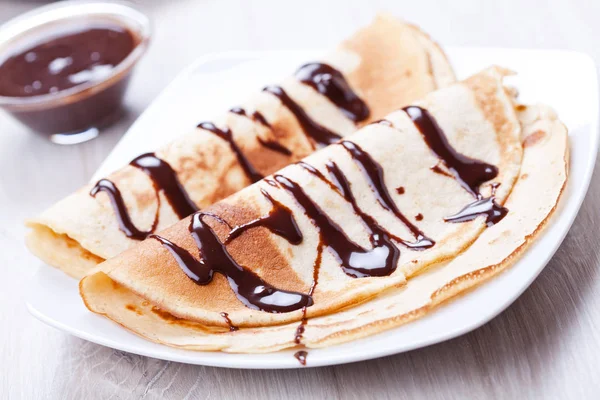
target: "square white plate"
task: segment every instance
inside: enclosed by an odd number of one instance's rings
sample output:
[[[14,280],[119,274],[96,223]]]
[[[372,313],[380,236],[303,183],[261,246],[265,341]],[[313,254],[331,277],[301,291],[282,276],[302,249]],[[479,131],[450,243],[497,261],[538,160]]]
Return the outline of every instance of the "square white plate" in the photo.
[[[575,52],[477,48],[450,48],[446,49],[459,77],[463,78],[494,63],[516,70],[519,74],[509,82],[519,89],[521,100],[526,103],[544,102],[554,107],[570,131],[571,161],[570,179],[559,208],[549,227],[518,263],[495,279],[422,319],[399,328],[354,342],[323,349],[309,350],[307,366],[319,366],[351,362],[394,354],[440,342],[468,332],[487,322],[511,304],[531,283],[544,267],[561,243],[574,219],[586,193],[594,166],[599,141],[598,120],[598,88],[595,64],[588,56]],[[134,124],[94,176],[95,180],[128,163],[132,158],[172,140],[176,133],[181,133],[237,104],[251,93],[292,73],[298,65],[317,57],[320,52],[293,51],[289,52],[240,52],[217,54],[201,58],[182,73],[152,104]],[[79,297],[77,282],[55,269],[42,265],[30,287],[27,303],[30,312],[45,323],[84,339],[120,350],[161,359],[196,364],[240,368],[294,368],[301,367],[291,351],[256,355],[197,352],[171,348],[144,340],[114,323],[87,310]]]

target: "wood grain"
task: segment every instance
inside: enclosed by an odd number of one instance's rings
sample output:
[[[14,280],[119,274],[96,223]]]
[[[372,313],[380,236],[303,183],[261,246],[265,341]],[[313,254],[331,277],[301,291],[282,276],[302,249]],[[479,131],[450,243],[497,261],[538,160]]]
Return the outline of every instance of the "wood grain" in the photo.
[[[418,24],[445,44],[537,48],[562,48],[584,51],[600,62],[600,2],[588,0],[549,0],[541,6],[536,1],[508,0],[497,2],[462,0],[448,2],[378,1],[334,1],[304,0],[300,2],[266,1],[147,1],[140,2],[153,19],[155,32],[151,49],[140,64],[127,97],[128,112],[122,120],[89,144],[60,148],[31,133],[4,114],[0,115],[0,261],[4,272],[0,288],[0,398],[19,399],[146,398],[200,399],[244,397],[249,399],[310,398],[393,398],[457,399],[462,398],[596,398],[600,392],[600,281],[598,274],[600,251],[600,181],[595,178],[577,220],[559,251],[533,285],[504,313],[474,332],[442,344],[378,360],[326,368],[283,371],[251,371],[192,366],[156,360],[112,350],[67,335],[46,326],[29,316],[24,305],[24,292],[37,264],[24,248],[22,220],[85,183],[130,124],[169,81],[197,56],[210,52],[237,49],[278,49],[328,47],[333,45],[383,8]],[[0,22],[40,4],[40,2],[14,1],[0,3]]]

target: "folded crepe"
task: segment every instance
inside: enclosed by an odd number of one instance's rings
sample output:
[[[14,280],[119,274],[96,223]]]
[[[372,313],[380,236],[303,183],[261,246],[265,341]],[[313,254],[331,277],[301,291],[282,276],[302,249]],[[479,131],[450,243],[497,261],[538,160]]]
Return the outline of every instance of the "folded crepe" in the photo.
[[[510,211],[501,205],[506,201],[520,172],[523,149],[521,142],[522,126],[515,111],[513,95],[501,84],[508,71],[494,66],[457,84],[435,91],[419,102],[387,115],[384,120],[366,126],[339,143],[331,145],[182,221],[98,266],[80,281],[80,291],[87,307],[154,341],[191,348],[254,351],[272,347],[257,336],[251,347],[240,350],[226,331],[241,328],[238,332],[256,332],[251,327],[266,327],[290,323],[298,330],[288,338],[293,343],[302,343],[302,330],[311,326],[314,317],[334,314],[403,287],[414,277],[456,257],[477,239],[486,228],[500,222]]]
[[[305,65],[279,86],[269,86],[240,107],[233,108],[215,123],[204,122],[194,131],[181,137],[155,153],[142,155],[123,168],[97,183],[85,186],[27,223],[31,230],[27,238],[27,246],[39,258],[75,277],[80,277],[97,264],[122,252],[153,232],[166,228],[186,216],[232,194],[265,176],[310,154],[318,147],[329,144],[354,131],[356,127],[378,119],[399,106],[405,105],[440,87],[454,82],[453,72],[442,50],[425,34],[417,28],[387,16],[380,16],[369,26],[358,32],[322,61]]]
[[[86,284],[82,284],[83,293],[97,297],[100,293],[109,300],[96,309],[141,336],[160,343],[193,350],[219,350],[227,352],[267,352],[296,347],[300,344],[308,348],[317,348],[348,342],[400,326],[431,313],[440,305],[483,283],[515,263],[546,227],[557,207],[567,181],[569,160],[569,152],[567,130],[550,108],[544,105],[518,106],[519,118],[523,125],[521,136],[524,148],[523,159],[519,177],[504,205],[509,211],[505,218],[485,230],[472,245],[452,261],[440,264],[409,280],[406,285],[385,292],[365,303],[324,316],[310,319],[302,327],[301,341],[297,340],[299,323],[293,323],[270,327],[221,330],[177,318],[158,309],[142,297],[104,276],[95,276],[97,286],[91,294],[84,289]],[[536,194],[536,201],[531,201],[532,192]]]

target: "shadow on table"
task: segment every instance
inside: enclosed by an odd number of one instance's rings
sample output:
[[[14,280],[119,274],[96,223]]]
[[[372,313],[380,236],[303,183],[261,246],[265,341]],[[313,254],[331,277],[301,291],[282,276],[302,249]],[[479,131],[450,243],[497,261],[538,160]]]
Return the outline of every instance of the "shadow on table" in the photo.
[[[431,398],[474,398],[507,396],[510,389],[517,390],[516,397],[530,397],[551,369],[556,353],[575,327],[574,321],[596,278],[600,247],[592,244],[594,238],[600,238],[600,213],[596,212],[594,199],[600,197],[600,178],[592,182],[584,204],[571,230],[555,256],[530,288],[507,310],[484,326],[464,336],[422,349],[381,359],[333,367],[299,370],[263,371],[239,370],[194,366],[162,361],[121,352],[66,336],[70,351],[57,374],[63,376],[55,380],[64,386],[56,389],[75,398],[93,397],[182,398],[228,398],[240,396],[245,399],[262,398],[393,398],[412,397],[417,394]]]

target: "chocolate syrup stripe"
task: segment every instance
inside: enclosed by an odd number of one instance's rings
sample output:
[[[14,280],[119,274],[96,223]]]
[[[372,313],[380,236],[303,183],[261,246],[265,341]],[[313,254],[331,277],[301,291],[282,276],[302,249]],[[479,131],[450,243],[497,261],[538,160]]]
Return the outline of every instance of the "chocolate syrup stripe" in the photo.
[[[487,227],[496,224],[505,217],[509,210],[495,203],[495,187],[491,196],[483,199],[479,191],[481,184],[495,178],[498,174],[498,168],[493,165],[468,157],[455,150],[449,142],[442,129],[428,111],[418,106],[410,106],[403,109],[411,119],[424,138],[426,143],[445,165],[453,176],[476,200],[466,206],[456,214],[443,219],[448,222],[463,222],[470,221],[481,215],[486,215]],[[447,174],[437,165],[431,168],[435,173]]]
[[[298,227],[292,212],[289,208],[276,200],[265,190],[261,189],[262,195],[270,202],[272,207],[269,213],[266,215],[241,225],[237,226],[232,229],[224,242],[226,245],[246,231],[253,228],[261,226],[266,228],[275,234],[281,236],[293,245],[297,245],[301,243],[303,239],[302,233]]]
[[[295,311],[312,305],[313,301],[310,295],[278,289],[270,285],[253,272],[237,263],[228,252],[224,244],[220,242],[217,236],[207,223],[203,222],[203,217],[208,214],[198,212],[192,215],[189,230],[200,252],[200,260],[196,260],[189,252],[166,239],[156,235],[150,236],[160,242],[173,256],[184,273],[197,284],[206,285],[210,283],[215,272],[219,273],[225,276],[238,299],[249,308],[274,313],[281,313]]]
[[[408,106],[403,109],[413,122],[424,138],[425,141],[430,148],[443,162],[459,183],[471,194],[476,198],[480,198],[479,189],[480,185],[487,181],[495,178],[498,174],[498,167],[466,156],[455,150],[449,142],[444,132],[427,110],[417,106]]]
[[[479,216],[486,216],[486,223],[488,227],[496,224],[506,216],[509,210],[506,208],[497,204],[494,197],[492,195],[491,197],[479,199],[474,202],[469,204],[457,213],[451,216],[444,218],[445,221],[455,223],[471,221],[472,220]]]
[[[274,179],[278,182],[281,188],[289,192],[311,220],[319,232],[320,242],[336,254],[343,270],[347,275],[355,277],[380,276],[387,276],[395,270],[399,254],[398,248],[391,243],[390,239],[370,217],[366,217],[358,207],[350,191],[349,183],[345,179],[340,171],[339,182],[343,189],[346,193],[345,197],[352,205],[355,210],[363,220],[371,232],[370,239],[373,246],[373,250],[366,250],[348,238],[341,228],[312,200],[296,182],[282,175],[275,175]]]
[[[167,162],[159,158],[153,153],[147,153],[139,156],[131,161],[130,165],[141,170],[149,176],[153,182],[156,190],[161,190],[180,219],[184,218],[198,210],[197,206],[191,201],[188,194],[180,182],[176,173]]]
[[[343,111],[346,116],[355,122],[359,122],[368,118],[370,114],[369,109],[365,102],[356,95],[341,72],[327,64],[321,63],[310,63],[300,67],[294,76],[301,82],[312,87],[327,98],[339,108]]]
[[[331,131],[330,130],[314,121],[304,110],[304,109],[291,98],[287,94],[280,86],[267,86],[262,90],[277,97],[281,102],[295,117],[306,135],[313,139],[318,145],[328,145],[336,142],[340,139],[340,135]]]
[[[376,195],[378,203],[385,209],[393,213],[410,231],[417,240],[416,242],[409,242],[405,240],[397,238],[396,239],[406,246],[415,249],[424,249],[432,247],[436,242],[429,238],[413,224],[411,223],[409,219],[402,214],[393,200],[385,184],[384,175],[384,171],[380,164],[375,161],[371,156],[355,143],[343,140],[339,144],[346,149],[363,173],[373,193]]]
[[[100,179],[90,191],[90,196],[95,197],[99,191],[107,194],[110,200],[118,221],[120,230],[129,238],[137,240],[143,240],[156,229],[158,222],[158,217],[160,205],[160,199],[157,195],[157,209],[152,226],[149,231],[141,231],[133,224],[120,192],[116,185],[111,181],[107,179]]]
[[[196,205],[192,202],[187,193],[179,181],[176,173],[167,162],[155,156],[154,153],[146,153],[132,160],[130,165],[141,170],[149,176],[152,181],[157,199],[157,209],[155,218],[152,226],[149,231],[141,231],[134,225],[119,190],[114,183],[106,179],[99,180],[89,193],[93,198],[101,191],[106,193],[109,197],[116,215],[120,229],[127,237],[137,240],[143,240],[156,229],[159,218],[160,201],[159,192],[161,190],[179,218],[184,218],[197,210]]]
[[[250,119],[258,123],[267,128],[271,129],[271,126],[263,115],[258,111],[254,111],[250,117],[247,113],[246,110],[240,107],[235,107],[229,110],[230,112]],[[257,140],[261,145],[274,151],[288,156],[292,155],[292,151],[278,142],[273,140],[266,140],[261,138],[257,136]]]
[[[211,122],[203,122],[197,125],[200,128],[210,132],[218,136],[227,142],[237,158],[240,165],[243,169],[249,179],[254,183],[262,179],[264,176],[257,171],[243,153],[234,140],[231,130],[228,127],[223,130],[217,127]]]

